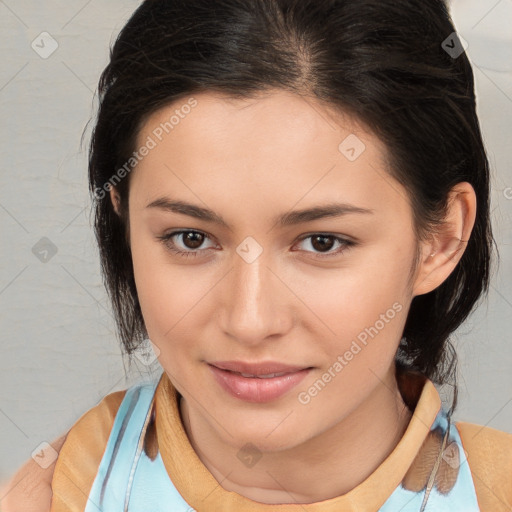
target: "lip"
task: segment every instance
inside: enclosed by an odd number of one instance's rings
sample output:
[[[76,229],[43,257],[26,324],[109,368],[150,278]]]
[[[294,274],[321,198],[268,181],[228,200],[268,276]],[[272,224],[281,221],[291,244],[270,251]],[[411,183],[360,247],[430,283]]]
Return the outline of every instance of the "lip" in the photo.
[[[260,376],[261,375],[266,375],[274,373],[293,373],[305,369],[305,366],[293,366],[283,363],[270,361],[257,363],[250,363],[242,361],[217,361],[209,363],[209,364],[223,370],[228,370],[234,372],[243,373]]]
[[[210,363],[209,366],[218,384],[233,397],[249,402],[258,403],[268,402],[277,399],[289,391],[303,380],[312,368],[297,367],[274,362],[256,363],[249,363],[238,361],[225,361],[221,362]],[[239,373],[244,373],[258,376],[284,372],[284,375],[266,378],[256,377],[246,377]]]

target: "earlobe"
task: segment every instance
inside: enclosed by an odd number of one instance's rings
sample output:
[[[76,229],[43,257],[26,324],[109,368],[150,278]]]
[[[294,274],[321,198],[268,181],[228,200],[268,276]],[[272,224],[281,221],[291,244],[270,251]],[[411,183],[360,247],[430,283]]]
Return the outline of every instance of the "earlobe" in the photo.
[[[413,288],[413,296],[425,294],[435,289],[443,283],[453,271],[463,255],[473,228],[476,216],[476,196],[473,188],[468,182],[462,182],[453,187],[449,194],[446,217],[436,230],[427,241],[421,243],[421,256]]]
[[[115,213],[119,216],[123,223],[127,222],[126,223],[125,230],[125,239],[128,247],[130,247],[130,227],[128,219],[124,219],[121,210],[121,197],[117,190],[113,186],[110,190],[110,199],[112,203]]]
[[[115,211],[117,215],[120,215],[120,198],[119,194],[115,188],[111,186],[110,193],[110,197]]]

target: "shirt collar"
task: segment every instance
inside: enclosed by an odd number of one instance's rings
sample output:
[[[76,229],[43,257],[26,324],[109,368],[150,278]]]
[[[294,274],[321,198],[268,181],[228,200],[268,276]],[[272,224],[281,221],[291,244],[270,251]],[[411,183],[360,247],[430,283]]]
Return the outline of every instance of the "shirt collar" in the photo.
[[[409,424],[402,438],[394,449],[378,468],[360,484],[349,492],[341,496],[309,504],[262,504],[234,492],[223,489],[199,458],[191,445],[181,420],[178,402],[179,394],[164,371],[156,389],[155,398],[157,439],[162,459],[168,473],[177,490],[190,505],[198,510],[208,510],[212,512],[241,511],[250,512],[337,512],[341,509],[345,512],[356,512],[362,510],[378,510],[385,502],[401,482],[422,446],[432,426],[441,407],[441,402],[439,394],[433,383],[426,378],[419,388],[420,394]]]

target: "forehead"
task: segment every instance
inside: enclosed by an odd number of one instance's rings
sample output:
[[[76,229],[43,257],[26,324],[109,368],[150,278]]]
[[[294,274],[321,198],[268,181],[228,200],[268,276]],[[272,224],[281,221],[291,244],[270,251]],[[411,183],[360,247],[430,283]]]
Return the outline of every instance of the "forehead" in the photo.
[[[203,138],[203,143],[212,142],[220,149],[225,147],[220,145],[224,141],[228,146],[231,154],[236,153],[237,145],[228,143],[242,139],[246,147],[255,147],[261,142],[266,142],[265,146],[258,146],[260,152],[268,148],[275,150],[277,146],[284,149],[291,148],[296,152],[318,146],[322,141],[325,145],[332,144],[337,151],[341,135],[357,134],[371,144],[369,149],[384,156],[387,150],[379,139],[354,118],[337,107],[306,96],[300,96],[284,90],[268,90],[250,98],[234,98],[218,92],[203,92],[177,100],[153,113],[144,123],[139,133],[138,144],[142,143],[147,135],[152,135],[158,139],[165,138],[168,144],[172,144],[171,137],[177,141],[181,138],[187,138],[188,144]]]
[[[271,91],[253,98],[237,99],[218,93],[204,92],[184,98],[158,110],[145,121],[138,135],[137,142],[138,149],[150,141],[152,148],[134,170],[134,184],[143,189],[146,197],[176,187],[187,194],[240,197],[261,203],[274,203],[277,197],[290,207],[299,201],[317,202],[325,199],[358,201],[360,206],[372,208],[378,196],[386,203],[396,201],[397,194],[406,201],[405,191],[387,172],[387,149],[377,137],[354,119],[341,111],[318,101],[283,91]]]

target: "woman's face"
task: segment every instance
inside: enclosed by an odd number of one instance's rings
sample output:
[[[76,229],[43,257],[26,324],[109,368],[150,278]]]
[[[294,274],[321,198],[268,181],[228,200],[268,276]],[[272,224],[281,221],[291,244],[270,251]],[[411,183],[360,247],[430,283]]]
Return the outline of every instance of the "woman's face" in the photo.
[[[137,291],[150,340],[159,348],[159,361],[195,416],[203,419],[225,442],[239,448],[249,441],[265,450],[288,448],[312,438],[348,417],[383,385],[393,386],[393,362],[415,287],[415,276],[410,274],[416,249],[411,208],[404,188],[384,170],[384,147],[375,136],[311,99],[278,91],[256,100],[235,100],[205,92],[162,109],[150,117],[142,128],[137,141],[138,162],[130,177],[129,214],[130,238]],[[228,361],[288,365],[288,375],[270,378],[246,377],[210,366]],[[237,368],[250,375],[279,373],[280,367]]]

